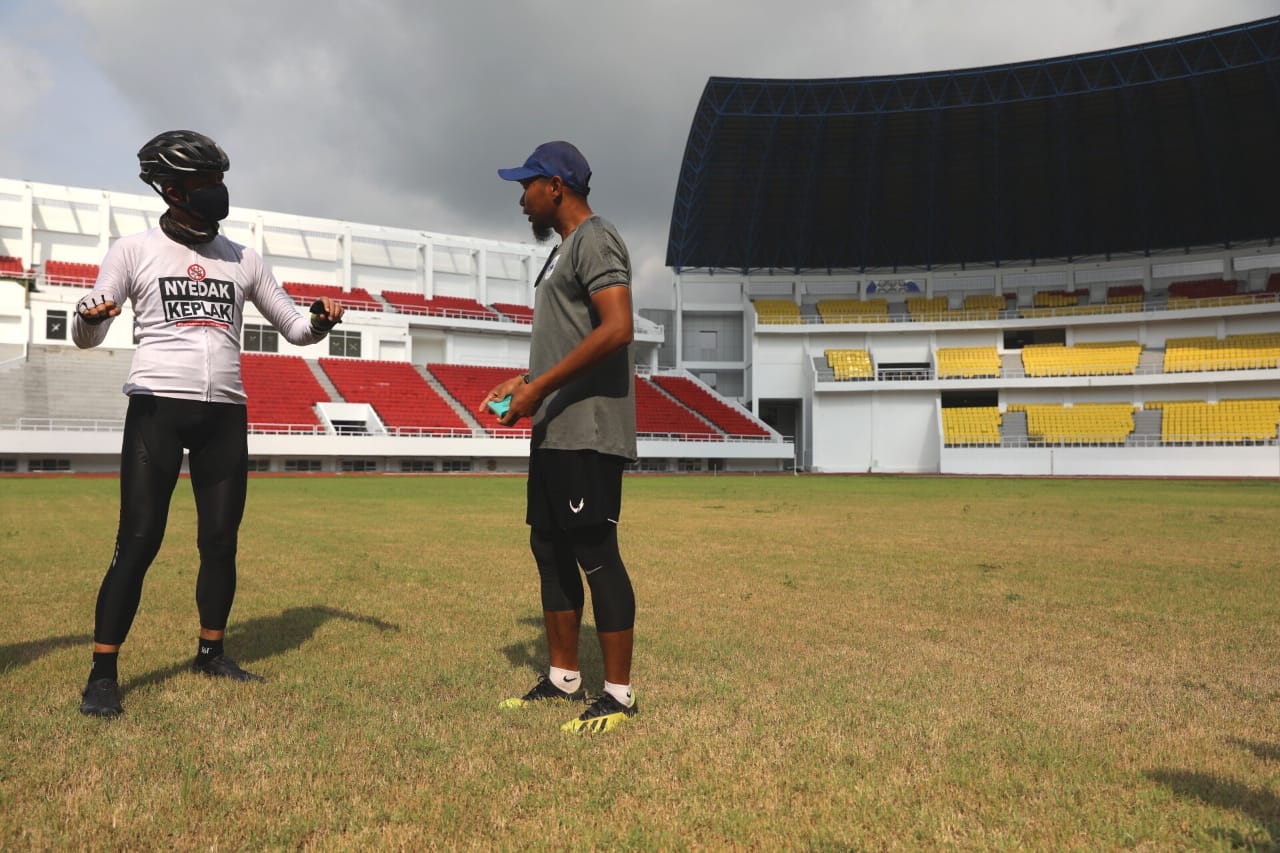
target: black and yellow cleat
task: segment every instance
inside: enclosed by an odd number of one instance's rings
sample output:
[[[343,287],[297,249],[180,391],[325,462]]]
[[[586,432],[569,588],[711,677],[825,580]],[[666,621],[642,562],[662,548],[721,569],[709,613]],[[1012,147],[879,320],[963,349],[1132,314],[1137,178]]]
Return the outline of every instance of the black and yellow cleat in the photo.
[[[581,686],[576,690],[571,692],[565,691],[556,686],[546,675],[540,675],[537,684],[522,697],[505,699],[501,701],[499,707],[503,709],[512,709],[521,708],[533,703],[548,701],[585,702],[585,691]]]
[[[606,693],[599,697],[578,717],[562,725],[562,731],[574,733],[602,733],[610,731],[638,715],[638,702],[634,700],[630,706],[624,706],[610,694]]]

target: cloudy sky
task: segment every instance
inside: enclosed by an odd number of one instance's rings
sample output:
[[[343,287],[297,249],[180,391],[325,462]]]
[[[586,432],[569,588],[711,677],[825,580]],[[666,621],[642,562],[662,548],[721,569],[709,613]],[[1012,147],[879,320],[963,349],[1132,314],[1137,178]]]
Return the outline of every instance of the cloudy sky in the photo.
[[[1279,15],[1280,0],[671,0],[224,0],[215,4],[166,0],[0,0],[0,67],[6,120],[0,143],[0,177],[141,193],[134,156],[141,143],[164,128],[193,128],[217,138],[233,159],[228,181],[234,204],[290,213],[506,240],[529,240],[527,225],[517,209],[518,187],[498,180],[495,168],[520,164],[538,142],[561,138],[576,142],[593,166],[592,201],[595,211],[616,222],[632,249],[640,306],[667,307],[672,279],[663,262],[676,181],[694,107],[710,76],[808,78],[880,75],[991,65],[1124,46]]]

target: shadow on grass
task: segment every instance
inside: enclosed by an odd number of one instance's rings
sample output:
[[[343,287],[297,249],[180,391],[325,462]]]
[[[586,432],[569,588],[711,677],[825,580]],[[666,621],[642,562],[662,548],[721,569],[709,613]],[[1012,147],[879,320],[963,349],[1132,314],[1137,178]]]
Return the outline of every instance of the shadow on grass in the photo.
[[[1258,758],[1265,761],[1280,761],[1280,745],[1248,740],[1229,736],[1225,741],[1231,745],[1247,750],[1252,753]]]
[[[1148,772],[1148,777],[1167,787],[1177,796],[1197,799],[1212,806],[1237,812],[1263,827],[1270,837],[1267,842],[1268,848],[1280,841],[1280,798],[1265,788],[1256,788],[1211,774],[1192,771],[1162,769]],[[1257,840],[1243,837],[1238,831],[1212,828],[1210,833],[1230,842],[1233,847],[1255,847]]]
[[[321,605],[290,608],[275,616],[254,618],[229,626],[226,637],[228,655],[243,665],[270,658],[298,647],[313,637],[317,630],[326,623],[336,619],[359,624],[371,625],[383,633],[399,631],[399,626],[374,617],[355,614],[337,608]],[[190,669],[191,660],[187,659],[179,663],[154,670],[135,679],[127,679],[122,685],[122,693],[164,681]]]
[[[28,641],[0,646],[0,674],[27,665],[53,651],[72,646],[83,646],[87,648],[92,641],[91,634],[76,634]],[[84,664],[87,672],[88,663]],[[86,651],[86,662],[89,657]]]
[[[540,674],[546,672],[549,655],[543,619],[539,616],[531,616],[519,619],[517,624],[529,627],[535,631],[534,636],[529,640],[504,646],[501,650],[513,667],[523,667]],[[580,666],[585,678],[591,675],[603,676],[603,661],[593,626],[584,622],[582,626],[579,646],[580,650]]]

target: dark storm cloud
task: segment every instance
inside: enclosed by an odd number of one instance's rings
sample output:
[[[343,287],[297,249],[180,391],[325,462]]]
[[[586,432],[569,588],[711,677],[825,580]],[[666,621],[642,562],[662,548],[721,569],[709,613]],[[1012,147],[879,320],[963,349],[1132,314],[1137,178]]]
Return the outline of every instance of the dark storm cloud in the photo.
[[[633,250],[642,301],[666,301],[670,277],[662,265],[676,180],[694,107],[709,76],[840,77],[974,66],[1072,53],[1176,35],[1275,14],[1276,2],[1173,0],[1085,0],[1072,4],[1006,0],[874,0],[857,4],[842,0],[696,0],[585,4],[566,0],[305,2],[301,0],[229,0],[210,7],[146,0],[67,0],[60,6],[77,51],[116,94],[116,122],[101,121],[98,143],[122,164],[89,184],[138,192],[129,161],[140,142],[164,127],[193,127],[216,136],[231,155],[233,203],[279,211],[499,239],[529,240],[526,223],[516,207],[519,189],[496,178],[496,168],[519,164],[537,143],[558,137],[575,141],[592,163],[593,206],[618,224]],[[27,171],[35,180],[70,182],[46,168]],[[19,0],[28,11],[44,6],[36,0]]]

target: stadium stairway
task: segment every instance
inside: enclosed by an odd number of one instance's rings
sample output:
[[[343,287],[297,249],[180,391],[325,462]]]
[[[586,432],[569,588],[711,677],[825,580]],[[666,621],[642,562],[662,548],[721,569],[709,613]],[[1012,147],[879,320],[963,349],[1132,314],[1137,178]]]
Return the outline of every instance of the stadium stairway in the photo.
[[[1143,348],[1138,362],[1137,373],[1158,373],[1163,372],[1163,366],[1165,354],[1165,349],[1151,349]],[[1157,428],[1157,436],[1160,431]]]
[[[1025,411],[1004,411],[1000,426],[1000,436],[1002,444],[1007,443],[1015,446],[1026,445],[1028,441],[1027,420],[1027,415]]]
[[[421,364],[415,364],[414,369],[443,400],[448,403],[451,407],[467,425],[470,429],[483,433],[484,428],[475,417],[471,411],[464,405],[450,394],[446,388]]]
[[[1133,446],[1142,443],[1149,443],[1153,439],[1159,441],[1162,434],[1163,411],[1159,409],[1143,409],[1134,411],[1133,419],[1134,423],[1134,429],[1126,439],[1126,445]]]
[[[1012,350],[1014,351],[1005,352],[1000,355],[1001,375],[1006,377],[1023,375],[1023,367],[1020,350]]]
[[[766,438],[769,434],[766,428],[759,424],[754,417],[743,408],[734,405],[713,390],[687,375],[655,374],[649,377],[650,381],[692,410],[696,411],[706,420],[727,436],[740,437]]]
[[[701,413],[679,399],[657,383],[649,380],[648,384],[658,391],[661,395],[669,400],[695,417],[699,423],[703,425],[717,436],[722,437],[728,436],[725,431],[713,423]]]
[[[133,350],[96,349],[86,350],[71,347],[31,345],[27,360],[0,372],[0,422],[12,423],[21,418],[86,419],[123,420],[128,401],[122,390],[132,363]]]
[[[829,366],[824,356],[812,357],[813,364],[816,371],[816,381],[835,381],[835,373],[833,368]]]
[[[320,385],[328,396],[328,400],[316,401],[319,402],[347,402],[341,394],[322,368],[317,360],[311,359],[306,359],[305,362],[307,366]]]

